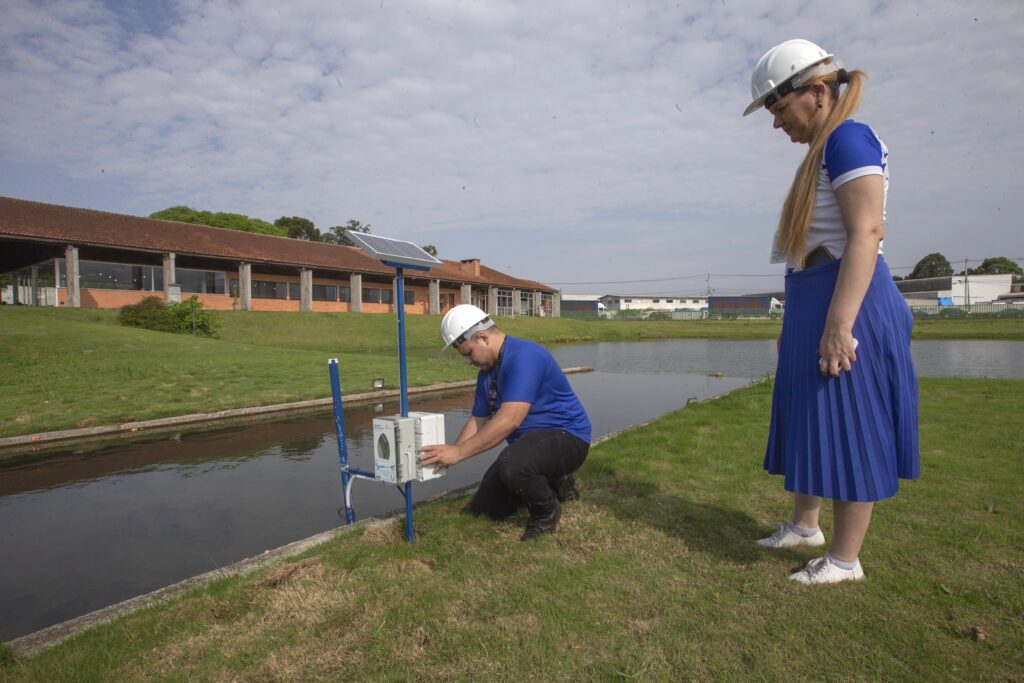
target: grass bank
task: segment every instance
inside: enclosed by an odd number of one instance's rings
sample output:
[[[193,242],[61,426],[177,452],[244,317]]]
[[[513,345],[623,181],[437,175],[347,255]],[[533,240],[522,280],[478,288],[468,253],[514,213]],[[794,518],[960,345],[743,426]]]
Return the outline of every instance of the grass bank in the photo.
[[[325,365],[328,358],[339,357],[346,392],[369,391],[372,378],[384,378],[387,387],[398,388],[397,336],[394,316],[370,314],[310,314],[231,312],[221,314],[222,326],[218,339],[205,339],[120,327],[114,311],[16,307],[0,307],[0,386],[0,437],[297,401],[326,397],[330,394]],[[500,325],[512,334],[547,344],[668,338],[772,339],[778,335],[780,322],[767,320],[725,321],[616,321],[557,318],[500,319]],[[475,373],[454,354],[438,357],[439,317],[410,315],[406,320],[409,381],[412,386],[472,378]],[[918,327],[923,338],[975,338],[1024,339],[1024,320],[929,320]]]
[[[814,555],[811,550],[764,552],[751,543],[790,510],[779,480],[759,469],[771,403],[769,384],[753,386],[715,401],[688,407],[595,447],[579,476],[583,500],[566,505],[560,533],[529,544],[517,542],[524,519],[497,525],[459,513],[465,497],[431,504],[417,511],[417,544],[408,546],[398,523],[349,534],[245,578],[225,579],[170,603],[98,627],[27,661],[15,661],[8,650],[0,681],[215,680],[1020,680],[1024,665],[1024,519],[1021,508],[1023,423],[1005,417],[1022,414],[1024,399],[1021,381],[924,379],[921,396],[923,478],[879,506],[862,558],[868,579],[860,584],[810,588],[793,584],[784,577]],[[822,524],[830,537],[831,514]]]

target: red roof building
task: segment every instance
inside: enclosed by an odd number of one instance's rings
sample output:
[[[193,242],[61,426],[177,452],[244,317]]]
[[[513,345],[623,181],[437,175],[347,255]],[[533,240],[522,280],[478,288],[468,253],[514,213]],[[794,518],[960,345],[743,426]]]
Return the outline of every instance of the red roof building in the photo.
[[[395,271],[357,248],[184,223],[144,218],[10,198],[0,197],[0,274],[9,276],[2,293],[4,303],[113,309],[155,295],[173,301],[195,295],[206,308],[224,310],[351,312],[395,312]],[[443,266],[425,271],[404,271],[405,313],[442,314],[455,305],[469,302],[497,316],[559,315],[560,293],[543,283],[516,278],[484,266],[476,259],[442,260]]]

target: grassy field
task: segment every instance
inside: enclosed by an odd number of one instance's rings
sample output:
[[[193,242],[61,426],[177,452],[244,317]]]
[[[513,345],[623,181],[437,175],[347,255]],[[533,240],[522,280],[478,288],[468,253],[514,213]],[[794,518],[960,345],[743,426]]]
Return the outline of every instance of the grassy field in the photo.
[[[387,387],[398,388],[396,319],[391,315],[223,312],[219,338],[207,339],[127,328],[116,325],[116,311],[15,307],[0,307],[0,386],[0,437],[238,408],[329,397],[326,360],[339,357],[344,391],[350,394],[369,390],[373,378],[382,377]],[[616,321],[555,318],[499,319],[509,333],[547,344],[668,338],[770,339],[778,336],[779,321]],[[410,386],[472,378],[475,372],[454,354],[437,357],[440,340],[438,316],[408,316],[407,321],[408,371]],[[918,327],[922,338],[979,338],[1024,339],[1024,320],[972,320],[929,320]]]
[[[812,550],[764,552],[751,543],[788,514],[790,502],[778,479],[760,470],[769,413],[771,385],[756,385],[708,403],[692,405],[595,447],[579,475],[583,499],[566,505],[560,533],[528,544],[517,542],[524,518],[497,525],[459,513],[466,497],[431,503],[416,512],[417,544],[404,543],[400,523],[358,530],[245,578],[225,579],[168,604],[99,627],[26,661],[0,651],[1,681],[553,680],[937,680],[1024,680],[1024,519],[1021,512],[1023,422],[1008,417],[1024,412],[1022,382],[925,378],[921,393],[922,478],[879,506],[861,558],[868,578],[859,584],[818,587],[797,586],[784,578],[814,555]],[[831,515],[825,514],[822,526],[830,536]]]

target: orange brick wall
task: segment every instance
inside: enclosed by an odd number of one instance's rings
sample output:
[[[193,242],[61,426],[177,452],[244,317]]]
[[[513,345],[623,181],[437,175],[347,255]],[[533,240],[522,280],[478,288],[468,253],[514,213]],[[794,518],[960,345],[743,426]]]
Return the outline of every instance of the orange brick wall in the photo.
[[[300,309],[300,302],[296,300],[264,299],[252,298],[251,310],[256,311],[298,312]]]
[[[150,296],[156,296],[163,299],[163,292],[155,292],[92,289],[80,289],[80,302],[82,308],[119,308],[124,305],[137,303]],[[65,302],[67,301],[66,289],[64,289],[60,299]]]

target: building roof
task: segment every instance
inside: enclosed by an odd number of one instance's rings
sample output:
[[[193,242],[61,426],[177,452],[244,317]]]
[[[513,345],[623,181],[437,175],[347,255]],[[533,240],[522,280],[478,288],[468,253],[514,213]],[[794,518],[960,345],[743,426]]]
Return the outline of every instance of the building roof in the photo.
[[[4,197],[0,197],[0,238],[10,238],[28,241],[123,249],[154,253],[173,252],[177,254],[260,263],[369,274],[394,275],[394,269],[381,263],[358,248],[252,233],[229,229],[139,217]],[[555,292],[553,288],[534,281],[516,278],[482,265],[476,260],[456,261],[442,259],[443,265],[426,273],[410,272],[409,276],[419,276],[472,284],[488,285]]]

